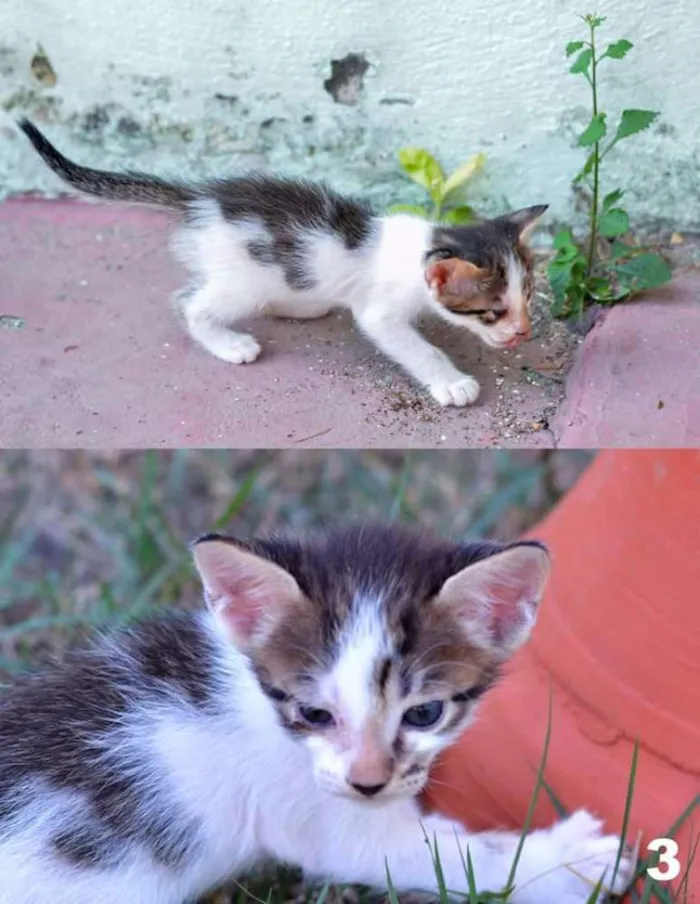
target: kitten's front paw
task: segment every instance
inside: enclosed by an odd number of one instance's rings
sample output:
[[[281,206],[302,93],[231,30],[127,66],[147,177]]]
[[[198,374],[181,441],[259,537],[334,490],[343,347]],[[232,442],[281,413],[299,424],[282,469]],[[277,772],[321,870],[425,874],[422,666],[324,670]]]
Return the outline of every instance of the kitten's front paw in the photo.
[[[594,887],[601,878],[603,882],[600,901],[604,901],[608,893],[619,895],[627,889],[632,878],[636,864],[628,851],[623,849],[614,882],[613,877],[620,841],[616,835],[602,835],[603,823],[584,810],[579,810],[543,834],[542,839],[546,856],[542,863],[542,879],[532,878],[531,890],[546,894],[556,894],[556,900],[570,904],[586,904]],[[514,902],[519,901],[516,893]]]
[[[464,375],[458,379],[453,381],[437,382],[430,384],[429,389],[433,397],[441,406],[450,406],[463,407],[475,402],[479,395],[480,387],[476,379],[468,375]]]
[[[247,334],[233,334],[221,338],[211,350],[219,358],[230,363],[238,364],[251,363],[257,359],[261,352],[261,347],[253,337]]]

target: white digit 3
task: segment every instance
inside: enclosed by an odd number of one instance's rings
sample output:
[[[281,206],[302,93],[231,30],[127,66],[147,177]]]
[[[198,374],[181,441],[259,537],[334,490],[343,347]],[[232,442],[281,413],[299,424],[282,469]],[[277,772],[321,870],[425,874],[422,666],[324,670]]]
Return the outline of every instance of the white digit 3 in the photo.
[[[681,870],[681,865],[677,857],[679,850],[679,846],[675,840],[668,838],[656,838],[651,840],[647,846],[647,850],[659,852],[659,857],[657,866],[649,867],[646,872],[653,879],[657,881],[671,881],[677,877]],[[660,870],[660,866],[666,867]]]

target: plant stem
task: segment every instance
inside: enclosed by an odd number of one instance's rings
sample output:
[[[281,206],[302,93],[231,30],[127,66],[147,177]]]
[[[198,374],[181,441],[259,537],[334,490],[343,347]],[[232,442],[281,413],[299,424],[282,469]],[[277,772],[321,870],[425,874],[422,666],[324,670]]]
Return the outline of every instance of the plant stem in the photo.
[[[594,146],[593,181],[593,191],[590,215],[590,234],[587,265],[587,279],[591,277],[593,270],[596,252],[598,223],[599,190],[600,142],[596,142]],[[595,39],[595,25],[590,22],[591,41],[590,45],[592,53],[591,62],[591,81],[593,108],[593,118],[597,117],[598,113],[597,82],[597,65]]]

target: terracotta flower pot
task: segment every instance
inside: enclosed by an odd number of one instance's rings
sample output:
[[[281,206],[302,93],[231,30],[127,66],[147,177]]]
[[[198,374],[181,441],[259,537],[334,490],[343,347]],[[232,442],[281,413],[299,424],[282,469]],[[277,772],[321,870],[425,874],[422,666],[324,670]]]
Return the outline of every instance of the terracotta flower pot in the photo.
[[[650,839],[664,835],[700,790],[700,452],[694,451],[609,451],[600,453],[575,487],[533,534],[548,543],[555,559],[551,581],[532,640],[517,656],[509,677],[487,697],[479,720],[437,766],[426,804],[477,828],[520,827],[527,811],[545,738],[551,687],[553,716],[546,780],[568,811],[583,806],[603,817],[612,831],[621,827],[635,737],[639,739],[640,753],[630,822],[631,838],[643,831],[642,851]],[[675,835],[683,874],[700,831],[700,807]],[[700,849],[685,885],[688,904],[700,902]],[[536,810],[535,825],[548,825],[557,813],[543,790]],[[678,888],[678,880],[667,884],[671,893]]]

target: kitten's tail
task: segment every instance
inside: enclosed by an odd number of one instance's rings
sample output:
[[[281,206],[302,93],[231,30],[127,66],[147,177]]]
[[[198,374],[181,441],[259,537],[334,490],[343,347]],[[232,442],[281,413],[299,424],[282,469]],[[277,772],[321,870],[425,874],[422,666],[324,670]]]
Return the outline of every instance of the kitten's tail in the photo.
[[[193,191],[181,185],[137,172],[119,173],[99,170],[81,166],[64,157],[30,121],[22,119],[18,124],[47,165],[65,181],[79,191],[98,196],[111,200],[145,204],[173,208],[182,208],[195,197]]]

